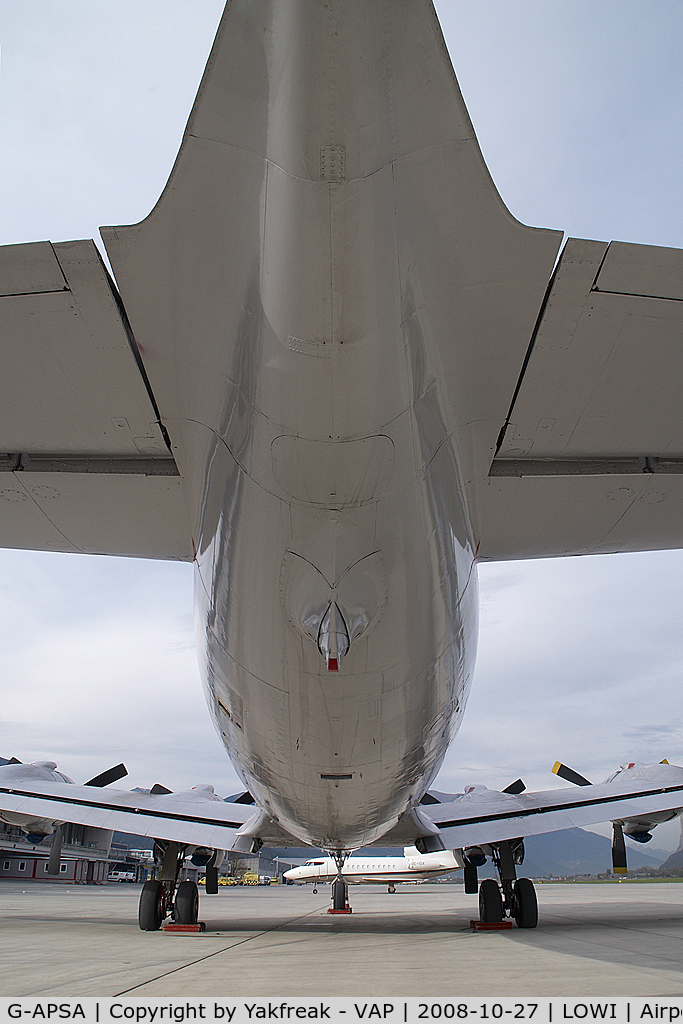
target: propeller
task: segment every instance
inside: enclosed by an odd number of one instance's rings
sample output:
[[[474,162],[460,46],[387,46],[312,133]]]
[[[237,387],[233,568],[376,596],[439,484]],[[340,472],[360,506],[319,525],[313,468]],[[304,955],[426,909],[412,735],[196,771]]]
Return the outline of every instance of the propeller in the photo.
[[[466,861],[464,867],[464,892],[467,894],[477,894],[478,890],[478,873],[477,866]]]
[[[620,822],[613,822],[612,845],[612,869],[614,874],[623,874],[627,873],[627,858],[623,828]]]
[[[205,881],[205,892],[208,894],[214,895],[218,894],[218,869],[216,865],[216,852],[215,849],[212,855],[206,866]]]
[[[517,779],[512,783],[502,790],[502,792],[512,795],[518,795],[525,791],[526,787],[524,783],[521,779]]]
[[[581,786],[591,785],[590,781],[567,766],[556,761],[551,770],[555,774],[567,781],[576,785]]]
[[[62,847],[63,829],[61,824],[57,824],[53,835],[52,844],[49,856],[47,868],[47,873],[51,875],[58,875],[60,871],[61,853]]]
[[[123,762],[106,770],[85,783],[85,785],[100,788],[107,786],[123,778],[129,774]]]
[[[625,841],[622,823],[614,821],[612,825],[612,870],[614,874],[627,874],[627,858]],[[567,766],[556,761],[552,768],[552,772],[567,781],[579,786],[585,786],[593,784],[584,777]]]
[[[233,800],[231,802],[248,805],[254,805],[255,803],[254,798],[249,791],[245,791]]]

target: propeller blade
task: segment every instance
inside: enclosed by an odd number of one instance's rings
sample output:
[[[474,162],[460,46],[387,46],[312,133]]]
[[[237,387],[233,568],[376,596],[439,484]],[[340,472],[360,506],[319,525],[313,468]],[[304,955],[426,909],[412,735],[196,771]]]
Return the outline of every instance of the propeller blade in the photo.
[[[255,804],[255,800],[249,791],[245,791],[232,802],[240,804],[252,805]]]
[[[127,769],[123,763],[110,768],[85,783],[85,785],[100,788],[107,786],[123,778],[128,775]]]
[[[612,848],[612,869],[615,874],[625,874],[627,871],[627,857],[622,824],[613,821]]]
[[[518,779],[502,790],[502,792],[513,795],[518,795],[526,790],[526,786],[521,779]]]
[[[218,894],[218,870],[215,862],[216,860],[216,853],[215,851],[206,866],[205,881],[205,892],[208,894],[214,895]]]
[[[556,761],[552,768],[552,772],[567,781],[579,786],[586,786],[591,785],[590,781],[569,767]]]
[[[467,894],[477,894],[478,890],[478,871],[476,865],[466,863],[464,869],[464,892]]]
[[[62,825],[58,824],[55,828],[47,868],[47,873],[51,875],[59,875],[60,869],[62,842]]]
[[[154,784],[150,791],[150,795],[162,795],[171,794],[172,791],[160,784]]]

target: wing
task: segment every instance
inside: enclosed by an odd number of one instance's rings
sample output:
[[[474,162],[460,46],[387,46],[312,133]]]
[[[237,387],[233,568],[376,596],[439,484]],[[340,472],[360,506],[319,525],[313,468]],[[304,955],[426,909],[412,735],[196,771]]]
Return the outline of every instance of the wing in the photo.
[[[479,556],[486,560],[667,548],[683,546],[683,520],[679,512],[683,495],[683,419],[680,400],[683,384],[683,251],[642,245],[569,239],[553,276],[490,468],[480,522]]]
[[[672,765],[662,771],[660,780],[618,781],[597,785],[584,786],[579,790],[565,789],[517,795],[496,792],[478,786],[451,802],[424,806],[420,811],[439,827],[445,846],[450,849],[458,849],[603,822],[609,820],[622,820],[664,811],[680,811],[683,807],[683,769]]]
[[[0,451],[7,454],[0,456],[0,546],[192,560],[193,550],[178,470],[166,442],[166,438],[123,307],[92,241],[53,244],[42,242],[0,247],[0,338],[3,366],[3,386],[0,407]]]
[[[217,800],[197,798],[194,794],[168,794],[158,795],[112,790],[94,790],[90,787],[26,779],[9,782],[0,776],[0,810],[37,818],[66,821],[187,844],[230,850],[238,832],[254,815],[254,807]]]

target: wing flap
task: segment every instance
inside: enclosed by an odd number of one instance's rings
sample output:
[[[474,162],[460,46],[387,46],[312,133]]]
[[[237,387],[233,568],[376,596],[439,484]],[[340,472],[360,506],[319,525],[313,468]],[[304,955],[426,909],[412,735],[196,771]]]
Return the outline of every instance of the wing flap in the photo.
[[[641,475],[569,476],[535,477],[531,476],[489,479],[487,487],[487,513],[479,554],[483,561],[641,550],[655,550],[680,547],[683,543],[680,509],[683,501],[683,476]]]
[[[596,282],[596,289],[600,291],[678,300],[683,300],[683,253],[678,249],[612,241]]]
[[[680,405],[683,371],[683,251],[646,246],[569,239],[561,256],[489,475],[480,532],[480,558],[487,560],[598,552],[654,549],[683,546],[683,524],[677,511],[683,492],[683,419]]]
[[[11,453],[0,458],[0,545],[10,547],[143,556],[192,560],[193,550],[181,482],[123,309],[92,240],[57,243],[40,242],[0,247],[0,341],[4,371],[0,409],[0,452]]]
[[[44,242],[0,247],[0,316],[4,377],[3,400],[0,406],[0,436],[4,452],[100,453],[168,456],[156,413],[136,360],[127,326],[98,253],[92,240],[56,244]]]
[[[5,547],[192,561],[193,553],[180,477],[155,474],[145,475],[145,463],[142,459],[134,473],[119,471],[83,472],[26,472],[0,473],[0,543]]]

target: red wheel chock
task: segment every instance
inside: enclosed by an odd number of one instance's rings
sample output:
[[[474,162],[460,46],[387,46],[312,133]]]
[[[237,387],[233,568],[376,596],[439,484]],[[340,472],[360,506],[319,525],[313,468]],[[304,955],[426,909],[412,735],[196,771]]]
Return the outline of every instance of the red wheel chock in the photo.
[[[197,933],[205,931],[205,922],[198,922],[194,924],[181,924],[170,921],[163,924],[162,928],[163,932],[174,933]]]

